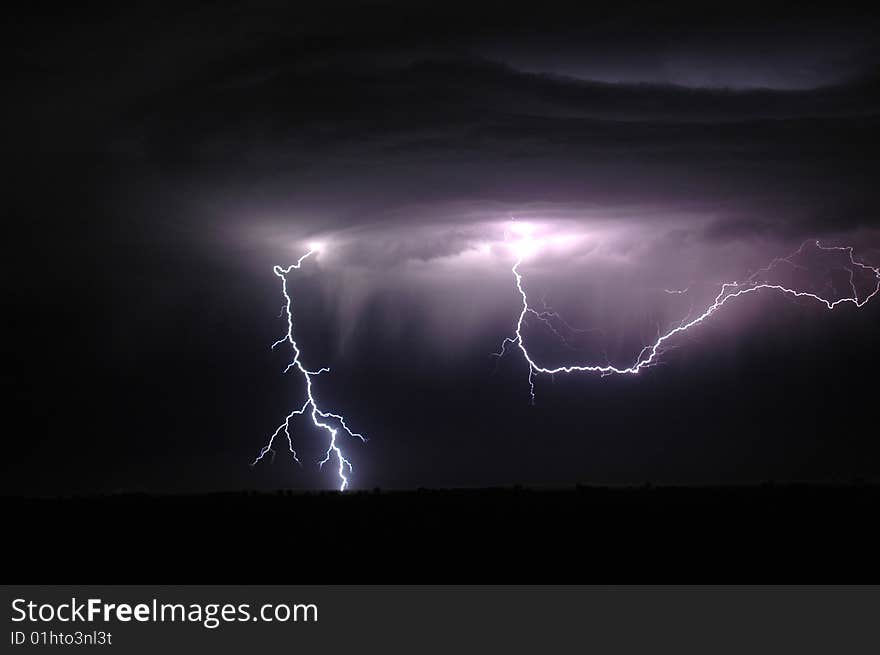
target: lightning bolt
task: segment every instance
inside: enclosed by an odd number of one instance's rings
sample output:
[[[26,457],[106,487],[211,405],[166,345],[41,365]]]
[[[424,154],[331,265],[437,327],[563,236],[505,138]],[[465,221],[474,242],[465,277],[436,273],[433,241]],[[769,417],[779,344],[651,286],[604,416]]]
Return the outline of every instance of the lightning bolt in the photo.
[[[776,293],[793,298],[805,298],[819,303],[830,311],[843,304],[851,304],[858,308],[862,307],[880,292],[880,268],[864,264],[856,259],[851,246],[822,246],[819,241],[805,241],[796,251],[786,257],[779,257],[744,280],[724,283],[710,305],[695,318],[685,318],[677,326],[659,335],[653,343],[644,347],[630,365],[621,367],[610,364],[581,363],[551,367],[540,365],[528,350],[522,332],[523,323],[529,314],[541,319],[542,313],[532,308],[523,285],[523,276],[520,270],[524,255],[519,255],[511,269],[522,304],[513,335],[504,339],[499,352],[492,354],[498,358],[503,357],[510,348],[518,348],[529,367],[528,378],[532,405],[535,401],[535,376],[541,374],[597,373],[601,375],[633,375],[657,363],[669,341],[706,321],[728,303],[745,296],[761,292]],[[832,300],[811,292],[791,288],[778,284],[757,281],[761,276],[768,273],[777,266],[784,263],[800,269],[805,268],[792,260],[810,244],[825,252],[839,251],[846,254],[849,264],[843,268],[849,273],[849,282],[852,295]],[[855,269],[871,273],[877,281],[871,293],[860,298],[855,283]],[[669,293],[682,293],[688,290],[665,290]]]
[[[322,410],[315,397],[312,379],[331,370],[326,367],[315,370],[307,369],[302,362],[300,349],[294,337],[292,301],[288,291],[287,278],[291,271],[300,269],[305,260],[317,252],[317,248],[312,248],[286,269],[276,265],[273,269],[274,274],[280,278],[284,302],[280,316],[286,316],[287,328],[286,334],[272,344],[271,349],[286,343],[290,345],[294,357],[284,370],[285,374],[293,369],[301,375],[305,383],[306,398],[302,406],[290,412],[274,431],[250,466],[254,466],[270,452],[274,456],[273,444],[282,432],[285,436],[289,451],[296,462],[302,465],[294,449],[291,431],[291,422],[295,416],[308,416],[315,427],[326,432],[328,436],[328,446],[323,459],[318,462],[320,468],[335,458],[339,482],[339,490],[344,491],[349,485],[348,475],[353,474],[353,466],[343,453],[338,440],[340,429],[349,436],[365,442],[367,437],[350,429],[342,415]]]

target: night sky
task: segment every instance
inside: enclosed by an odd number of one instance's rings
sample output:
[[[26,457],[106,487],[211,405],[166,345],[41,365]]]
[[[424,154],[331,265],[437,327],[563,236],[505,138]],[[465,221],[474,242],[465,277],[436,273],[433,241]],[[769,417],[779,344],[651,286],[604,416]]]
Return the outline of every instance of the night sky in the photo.
[[[346,442],[353,489],[636,482],[699,484],[880,478],[880,449],[876,417],[880,301],[835,309],[769,295],[743,300],[675,342],[658,366],[625,378],[578,375],[536,378],[536,405],[529,403],[528,369],[521,356],[491,357],[514,328],[521,303],[512,277],[511,224],[522,223],[549,240],[521,265],[529,295],[583,329],[566,348],[532,325],[530,343],[547,363],[603,359],[628,365],[644,344],[710,302],[719,282],[742,279],[806,239],[851,246],[865,262],[880,265],[880,139],[880,55],[877,17],[804,5],[791,14],[768,3],[722,7],[617,2],[612,9],[553,3],[400,2],[238,3],[113,4],[58,13],[31,3],[10,18],[11,74],[6,78],[3,391],[6,399],[2,492],[8,494],[334,488],[335,474],[317,469],[327,438],[301,421],[293,425],[301,469],[279,447],[276,459],[249,466],[277,424],[304,399],[301,380],[284,372],[290,353],[268,348],[284,332],[281,289],[272,266],[292,264],[317,240],[324,248],[290,277],[296,332],[307,366],[333,369],[315,380],[318,398],[371,440]],[[849,292],[838,268],[817,256],[795,282],[834,295]]]

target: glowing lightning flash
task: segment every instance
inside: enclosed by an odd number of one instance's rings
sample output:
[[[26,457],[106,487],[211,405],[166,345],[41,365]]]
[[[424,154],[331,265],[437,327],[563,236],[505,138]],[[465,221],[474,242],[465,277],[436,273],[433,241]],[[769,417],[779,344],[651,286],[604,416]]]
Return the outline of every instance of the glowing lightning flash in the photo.
[[[528,297],[523,287],[523,276],[519,269],[526,253],[534,249],[533,245],[526,247],[515,245],[516,261],[511,270],[522,301],[522,305],[513,335],[504,339],[499,352],[492,354],[500,358],[507,352],[508,346],[516,346],[521,352],[529,367],[528,379],[532,404],[535,400],[534,376],[538,374],[598,373],[602,375],[622,374],[636,374],[642,369],[656,364],[668,341],[676,336],[705,321],[731,300],[764,290],[780,293],[795,298],[807,298],[818,302],[831,310],[844,303],[850,303],[859,309],[880,292],[880,267],[870,266],[856,260],[853,254],[853,248],[848,246],[823,246],[817,241],[807,241],[788,257],[778,258],[743,281],[724,283],[714,301],[696,318],[682,320],[677,326],[658,336],[654,343],[643,348],[630,366],[619,367],[608,364],[575,364],[552,367],[543,366],[537,363],[526,347],[522,332],[523,322],[529,314],[540,320],[546,319],[546,313],[537,311],[530,306]],[[847,267],[852,295],[835,300],[831,300],[807,291],[800,291],[782,285],[755,281],[758,275],[768,272],[778,264],[785,262],[796,268],[804,268],[790,260],[802,252],[810,242],[821,251],[841,251],[847,254],[851,268]],[[860,299],[855,285],[854,276],[856,268],[872,273],[877,281],[870,294]],[[668,293],[683,294],[686,290],[664,290]]]
[[[350,436],[365,442],[366,438],[362,435],[351,430],[346,423],[343,416],[320,409],[313,392],[313,378],[331,370],[326,367],[313,371],[306,368],[301,361],[301,351],[293,335],[292,303],[287,286],[287,276],[292,270],[299,269],[304,261],[319,250],[318,244],[312,244],[308,252],[299,258],[297,262],[285,268],[276,265],[272,272],[281,279],[282,291],[285,301],[280,316],[286,315],[287,331],[285,335],[271,346],[272,350],[283,343],[289,343],[294,356],[284,373],[294,369],[302,375],[306,388],[306,400],[301,407],[290,412],[273,433],[252,464],[253,467],[268,453],[274,454],[273,443],[282,431],[287,441],[289,451],[296,462],[300,463],[294,448],[292,436],[290,432],[290,423],[295,415],[308,415],[315,427],[325,431],[329,436],[329,443],[324,457],[319,463],[320,468],[334,457],[338,465],[339,490],[343,491],[348,487],[349,481],[345,470],[350,474],[354,471],[351,462],[344,456],[337,439],[340,429]]]

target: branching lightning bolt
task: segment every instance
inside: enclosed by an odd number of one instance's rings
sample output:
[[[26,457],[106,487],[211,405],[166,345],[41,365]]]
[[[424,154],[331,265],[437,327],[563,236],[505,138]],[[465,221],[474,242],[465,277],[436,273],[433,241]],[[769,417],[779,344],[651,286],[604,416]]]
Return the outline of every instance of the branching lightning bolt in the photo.
[[[771,263],[757,271],[743,281],[724,283],[712,302],[704,311],[694,318],[687,317],[672,329],[660,334],[653,343],[644,347],[630,366],[620,367],[609,364],[582,363],[549,367],[539,364],[527,348],[522,331],[526,316],[533,315],[542,320],[544,314],[532,308],[523,285],[523,276],[520,269],[524,256],[519,255],[511,270],[522,304],[513,335],[504,339],[499,352],[493,353],[496,357],[502,357],[510,347],[518,347],[529,367],[528,377],[531,401],[535,401],[535,376],[539,374],[597,373],[603,375],[618,375],[636,374],[643,369],[657,364],[670,340],[707,320],[725,305],[733,300],[747,295],[765,291],[779,293],[792,298],[805,298],[819,303],[830,311],[843,304],[851,304],[860,309],[880,292],[880,267],[871,266],[857,260],[851,246],[822,246],[819,241],[806,241],[791,255],[774,259]],[[852,295],[832,300],[811,292],[799,290],[778,284],[757,281],[760,276],[767,273],[780,264],[785,263],[799,269],[805,268],[792,260],[811,244],[821,251],[840,251],[847,255],[848,265],[843,268],[849,273],[849,282]],[[860,298],[855,281],[856,268],[874,275],[876,282],[872,291]],[[683,294],[686,290],[664,290],[671,294]]]
[[[285,374],[292,369],[300,373],[305,383],[306,399],[301,407],[290,412],[278,426],[251,465],[253,466],[263,459],[268,452],[274,455],[273,444],[283,431],[287,442],[288,449],[295,461],[301,464],[293,445],[293,439],[291,433],[291,422],[294,417],[300,415],[309,416],[314,426],[327,433],[329,441],[324,457],[318,464],[321,468],[332,459],[336,460],[339,480],[339,490],[344,491],[349,485],[348,475],[353,473],[352,463],[345,457],[338,440],[340,429],[351,437],[366,441],[366,437],[350,429],[342,415],[322,410],[315,397],[313,386],[313,378],[331,370],[325,367],[315,370],[309,370],[302,364],[301,351],[293,335],[292,301],[288,292],[287,277],[290,272],[300,268],[305,260],[317,251],[314,247],[298,259],[296,263],[284,268],[275,265],[273,273],[281,279],[282,291],[285,300],[280,317],[286,316],[287,330],[284,336],[271,345],[272,350],[282,344],[289,344],[293,353],[293,359],[284,370]]]

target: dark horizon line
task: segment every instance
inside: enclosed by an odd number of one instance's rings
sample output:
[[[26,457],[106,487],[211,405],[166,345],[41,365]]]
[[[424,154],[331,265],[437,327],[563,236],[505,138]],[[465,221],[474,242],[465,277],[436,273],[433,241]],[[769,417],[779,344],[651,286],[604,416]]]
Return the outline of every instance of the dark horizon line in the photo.
[[[547,483],[480,486],[410,487],[379,487],[350,489],[342,492],[337,489],[300,489],[280,487],[273,489],[252,489],[175,492],[123,490],[118,491],[39,496],[35,495],[0,495],[0,502],[17,501],[80,501],[137,498],[171,499],[241,496],[250,497],[290,497],[392,495],[482,493],[557,493],[674,491],[747,491],[767,489],[821,489],[880,488],[880,479],[868,479],[855,477],[849,480],[769,480],[735,483],[658,483],[651,481],[624,483]]]

